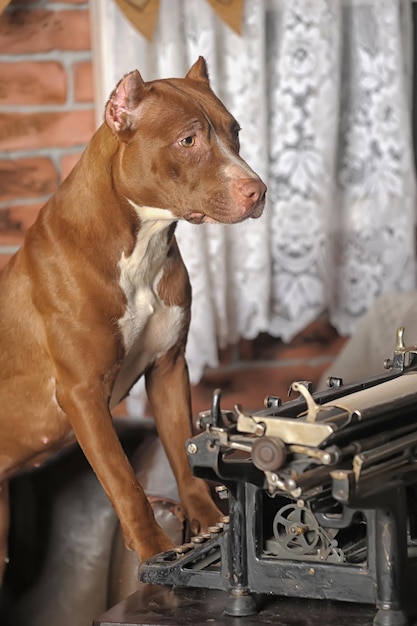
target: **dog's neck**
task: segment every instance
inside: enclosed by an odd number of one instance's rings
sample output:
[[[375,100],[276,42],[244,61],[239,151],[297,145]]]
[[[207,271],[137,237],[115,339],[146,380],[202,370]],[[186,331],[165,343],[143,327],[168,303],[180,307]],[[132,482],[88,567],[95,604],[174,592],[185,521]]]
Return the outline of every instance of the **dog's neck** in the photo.
[[[131,205],[138,217],[140,225],[137,232],[135,245],[132,253],[127,257],[123,250],[119,264],[124,282],[123,291],[129,291],[129,284],[137,286],[137,276],[140,267],[140,274],[146,276],[148,284],[151,285],[159,279],[167,256],[173,233],[171,225],[175,225],[176,219],[170,211],[157,208],[136,205],[133,201],[129,200],[129,204]]]
[[[96,132],[75,168],[43,209],[48,219],[63,221],[66,225],[65,231],[70,239],[72,231],[77,232],[77,247],[93,254],[95,249],[105,247],[117,263],[122,255],[129,257],[135,248],[145,254],[148,245],[137,246],[138,235],[141,230],[140,238],[143,243],[147,237],[150,242],[155,240],[154,235],[161,231],[166,231],[165,241],[171,240],[177,218],[168,210],[139,205],[122,193],[114,166],[119,150],[123,148],[104,123]]]

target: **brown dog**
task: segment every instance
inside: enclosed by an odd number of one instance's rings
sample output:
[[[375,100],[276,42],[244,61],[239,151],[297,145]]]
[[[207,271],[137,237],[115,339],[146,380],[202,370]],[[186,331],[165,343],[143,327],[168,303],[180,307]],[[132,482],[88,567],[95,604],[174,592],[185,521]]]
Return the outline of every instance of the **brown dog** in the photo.
[[[173,235],[178,218],[194,222],[231,223],[262,215],[266,186],[239,156],[238,124],[210,90],[205,61],[200,57],[184,78],[144,82],[137,71],[130,73],[119,83],[106,106],[105,123],[98,129],[76,167],[41,211],[22,246],[0,276],[0,578],[7,556],[8,505],[6,480],[24,468],[35,466],[65,445],[74,434],[117,512],[127,544],[143,559],[171,547],[171,542],[156,523],[151,508],[124,454],[113,427],[110,410],[127,394],[136,380],[144,373],[150,405],[178,484],[181,501],[195,531],[217,521],[219,514],[204,483],[190,473],[183,442],[191,435],[190,389],[184,353],[190,317],[190,284]]]

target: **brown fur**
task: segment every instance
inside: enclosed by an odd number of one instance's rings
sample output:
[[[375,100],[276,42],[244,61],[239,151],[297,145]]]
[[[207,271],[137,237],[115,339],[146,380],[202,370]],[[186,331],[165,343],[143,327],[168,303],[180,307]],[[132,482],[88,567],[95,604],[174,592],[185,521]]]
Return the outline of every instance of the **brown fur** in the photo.
[[[106,108],[106,122],[96,132],[76,168],[44,207],[21,248],[0,275],[0,534],[0,580],[6,553],[8,520],[7,479],[25,468],[37,465],[76,437],[119,516],[127,544],[144,559],[167,548],[172,544],[155,522],[151,508],[125,456],[114,431],[110,409],[126,395],[133,382],[144,373],[149,399],[158,429],[176,477],[183,505],[195,528],[210,526],[219,515],[203,482],[191,475],[183,444],[191,434],[190,390],[184,353],[190,317],[191,294],[188,277],[174,238],[175,221],[158,222],[161,236],[149,238],[149,253],[161,266],[141,264],[150,276],[138,276],[154,299],[156,309],[138,335],[137,354],[128,352],[120,327],[128,302],[121,285],[121,258],[130,259],[145,224],[127,198],[137,205],[170,210],[176,220],[234,222],[262,213],[265,186],[238,156],[237,123],[210,90],[204,61],[200,58],[185,78],[144,83],[137,71],[126,76],[113,93]],[[166,307],[178,307],[183,313],[174,343],[161,355],[154,346],[163,345],[165,329],[160,327]],[[183,144],[182,138],[194,137],[192,147]],[[139,366],[142,353],[151,357]],[[163,271],[152,296],[159,269]]]

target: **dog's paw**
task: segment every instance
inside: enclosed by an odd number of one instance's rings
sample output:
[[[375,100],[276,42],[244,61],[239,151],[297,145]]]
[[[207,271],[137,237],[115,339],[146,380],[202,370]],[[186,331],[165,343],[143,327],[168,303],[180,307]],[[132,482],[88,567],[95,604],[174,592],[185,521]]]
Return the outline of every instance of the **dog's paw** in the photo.
[[[192,481],[188,481],[186,486],[181,491],[181,501],[187,517],[191,532],[195,535],[203,532],[207,532],[210,528],[220,521],[224,514],[216,505],[212,498],[207,484],[202,479],[194,478]]]
[[[194,503],[192,507],[188,512],[188,518],[191,531],[193,535],[208,531],[210,527],[211,527],[218,523],[224,514],[219,510],[211,498],[209,496],[208,499],[198,503]]]
[[[171,541],[167,535],[161,531],[161,533],[154,537],[146,546],[141,548],[139,555],[142,561],[147,560],[156,555],[171,550],[175,547],[175,544]]]
[[[144,530],[136,536],[128,536],[126,532],[124,535],[125,545],[128,550],[134,551],[137,553],[140,562],[147,560],[156,555],[165,552],[174,548],[175,546],[169,537],[165,533],[160,526],[155,523],[154,527],[146,533]]]

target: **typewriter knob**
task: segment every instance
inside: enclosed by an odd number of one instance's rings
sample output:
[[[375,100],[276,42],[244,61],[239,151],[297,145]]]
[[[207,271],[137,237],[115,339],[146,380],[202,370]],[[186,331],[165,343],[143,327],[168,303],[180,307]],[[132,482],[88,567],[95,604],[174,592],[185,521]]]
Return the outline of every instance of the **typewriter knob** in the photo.
[[[277,438],[273,438],[264,436],[255,440],[252,447],[252,461],[257,468],[263,471],[275,471],[284,465],[287,457],[286,447],[283,441]]]

